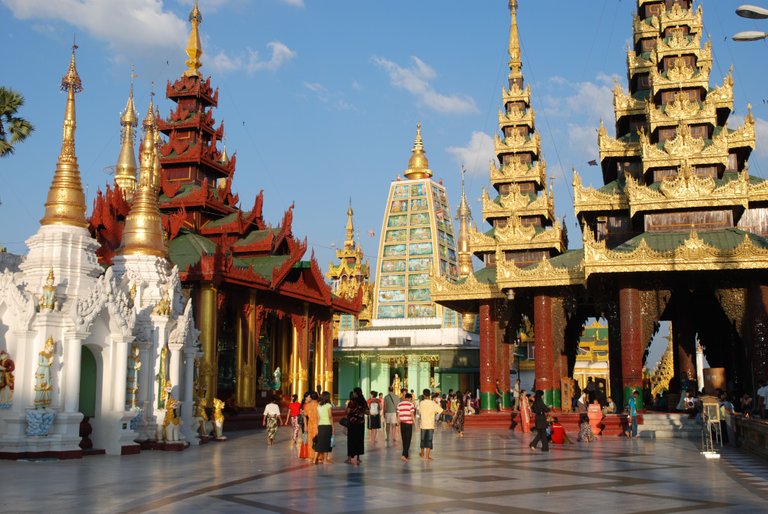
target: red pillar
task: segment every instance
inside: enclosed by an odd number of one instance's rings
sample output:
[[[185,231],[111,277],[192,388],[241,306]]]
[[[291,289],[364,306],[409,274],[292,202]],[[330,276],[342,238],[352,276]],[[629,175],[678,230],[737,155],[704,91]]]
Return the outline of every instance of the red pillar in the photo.
[[[643,409],[642,382],[643,352],[641,303],[639,290],[629,287],[622,287],[619,291],[619,305],[621,336],[621,353],[624,406],[626,405],[633,392],[637,391],[640,393],[636,401],[637,409]]]
[[[537,294],[534,298],[534,333],[535,353],[534,357],[535,363],[535,389],[544,391],[544,402],[548,405],[554,405],[555,378],[554,373],[554,349],[552,317],[552,298],[545,294]],[[559,382],[556,387],[559,391]]]
[[[496,347],[497,353],[497,379],[499,380],[500,388],[504,392],[502,406],[503,411],[511,411],[511,405],[509,400],[510,378],[510,345],[503,342],[503,334],[500,330]]]
[[[480,365],[480,398],[482,411],[491,411],[496,409],[495,396],[495,381],[497,376],[496,369],[496,348],[498,324],[496,318],[495,302],[491,300],[486,300],[481,303],[479,311],[480,321],[480,345],[479,349]]]

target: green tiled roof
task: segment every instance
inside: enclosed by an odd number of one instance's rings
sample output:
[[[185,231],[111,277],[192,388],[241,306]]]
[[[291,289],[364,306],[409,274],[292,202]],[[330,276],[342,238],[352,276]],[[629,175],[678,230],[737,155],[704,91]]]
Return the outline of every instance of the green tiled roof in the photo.
[[[583,261],[584,252],[582,247],[578,249],[569,250],[548,260],[553,267],[560,268],[573,268]]]
[[[485,267],[481,269],[474,272],[474,275],[477,281],[481,283],[492,284],[496,282],[496,268]]]
[[[279,267],[287,261],[290,257],[289,255],[270,255],[266,256],[260,256],[243,258],[237,257],[233,258],[233,264],[238,267],[243,268],[248,268],[252,266],[253,271],[267,280],[271,280],[273,270]]]
[[[207,222],[205,225],[206,228],[213,228],[222,226],[230,223],[238,219],[238,212],[235,212],[228,215],[222,217],[218,219]],[[243,213],[243,216],[246,217],[248,213]]]
[[[252,231],[245,237],[239,240],[232,245],[236,247],[244,246],[258,242],[264,240],[271,233],[275,232],[275,229],[265,229],[263,230],[258,230]]]
[[[762,237],[737,228],[729,228],[716,230],[697,231],[698,237],[707,245],[724,250],[733,250],[744,240],[745,234],[757,246],[761,248],[768,248],[768,239]],[[637,248],[643,239],[651,249],[658,251],[669,251],[681,246],[683,242],[690,238],[690,232],[657,233],[647,232],[634,237],[613,249],[618,252],[631,252]]]
[[[174,200],[185,197],[186,196],[200,188],[200,186],[196,184],[192,183],[184,183],[174,197],[170,198],[164,194],[160,194],[159,201],[162,203],[168,202]]]
[[[622,175],[621,181],[617,180],[614,180],[606,184],[597,190],[600,192],[610,195],[623,190],[624,183],[624,179]]]
[[[189,266],[193,266],[199,262],[202,255],[211,254],[215,253],[215,244],[204,237],[191,233],[185,233],[169,241],[169,256],[171,261],[181,270],[186,270]]]

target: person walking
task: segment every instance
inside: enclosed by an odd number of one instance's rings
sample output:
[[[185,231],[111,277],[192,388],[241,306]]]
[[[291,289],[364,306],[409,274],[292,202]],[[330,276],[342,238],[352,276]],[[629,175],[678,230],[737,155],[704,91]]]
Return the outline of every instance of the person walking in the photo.
[[[320,395],[317,411],[318,416],[317,433],[315,445],[315,453],[314,464],[323,463],[331,463],[330,454],[332,450],[332,440],[334,433],[332,414],[332,409],[330,393],[326,391]]]
[[[315,461],[316,454],[315,456],[316,437],[318,434],[318,425],[319,421],[318,416],[318,394],[314,391],[312,391],[304,406],[305,423],[308,445],[308,457],[310,461]]]
[[[515,381],[512,392],[513,399],[514,401],[513,410],[519,411],[520,407],[521,380],[518,377]]]
[[[629,418],[630,423],[628,437],[637,438],[638,436],[637,406],[637,399],[639,395],[638,391],[634,391],[631,397],[628,402],[627,409],[627,414]]]
[[[452,425],[460,437],[464,437],[465,405],[463,395],[459,394],[457,397],[457,404],[455,413],[453,417]]]
[[[395,393],[393,387],[390,386],[387,394],[384,399],[384,414],[385,430],[386,444],[389,445],[391,440],[393,444],[396,440],[397,418],[397,405],[399,404],[400,400],[399,396]]]
[[[368,406],[361,388],[357,387],[353,389],[345,410],[345,415],[348,421],[347,456],[346,463],[357,464],[361,463],[360,457],[364,452],[364,439],[365,417],[368,413]]]
[[[284,423],[285,426],[290,422],[293,430],[292,439],[292,445],[296,446],[299,433],[299,419],[301,407],[301,403],[298,400],[298,395],[292,395],[292,400],[289,404]]]
[[[521,429],[523,433],[529,433],[531,428],[532,414],[529,397],[526,391],[522,389],[520,397],[520,419]]]
[[[378,393],[375,391],[371,391],[371,396],[368,402],[368,408],[369,414],[368,418],[369,440],[371,444],[375,444],[379,430],[381,429],[381,402],[378,397]]]
[[[266,427],[267,439],[268,446],[272,446],[278,429],[280,417],[280,411],[275,399],[274,396],[271,396],[268,403],[263,412],[263,426]]]
[[[423,389],[424,399],[420,402],[418,407],[421,425],[420,456],[427,460],[431,460],[430,454],[433,447],[433,439],[435,427],[435,421],[437,416],[442,410],[438,402],[431,397],[431,393],[429,389]]]
[[[532,408],[532,410],[535,416],[535,425],[537,432],[536,436],[530,444],[530,449],[536,452],[538,443],[540,440],[542,444],[542,452],[549,452],[548,440],[546,432],[547,424],[547,413],[549,412],[549,408],[543,401],[543,390],[537,390],[535,394],[535,399]]]
[[[410,393],[406,393],[405,399],[398,404],[397,409],[402,442],[403,448],[401,458],[402,462],[407,462],[409,459],[409,451],[412,439],[415,408],[413,401],[413,395]]]

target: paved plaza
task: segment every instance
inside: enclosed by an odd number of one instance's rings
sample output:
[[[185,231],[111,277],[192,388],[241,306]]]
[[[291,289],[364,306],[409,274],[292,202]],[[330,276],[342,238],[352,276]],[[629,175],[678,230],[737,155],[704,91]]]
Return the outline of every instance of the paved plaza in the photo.
[[[566,513],[614,512],[629,513],[717,512],[765,512],[768,507],[768,465],[736,449],[726,449],[721,460],[708,460],[699,454],[695,443],[684,440],[636,440],[613,438],[588,445],[555,446],[549,453],[531,452],[527,446],[532,436],[502,431],[467,433],[462,440],[449,430],[436,432],[434,460],[428,463],[418,458],[418,443],[409,463],[400,462],[400,447],[386,448],[381,441],[366,450],[361,466],[344,465],[346,438],[338,432],[333,464],[313,465],[298,459],[288,440],[289,430],[281,426],[275,446],[266,447],[263,431],[229,433],[229,440],[176,452],[144,451],[140,455],[121,457],[96,456],[70,461],[0,461],[0,487],[4,513],[29,512],[127,513],[256,512],[302,513],[368,512],[373,513],[419,512]]]

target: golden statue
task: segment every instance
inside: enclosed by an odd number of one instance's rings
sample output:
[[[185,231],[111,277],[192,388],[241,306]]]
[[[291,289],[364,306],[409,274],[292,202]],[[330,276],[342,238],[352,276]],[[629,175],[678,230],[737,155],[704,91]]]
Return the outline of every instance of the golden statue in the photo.
[[[168,289],[163,289],[162,297],[158,303],[153,310],[153,314],[163,316],[170,316],[171,312],[171,303],[169,298]]]
[[[131,348],[131,353],[128,357],[126,385],[127,393],[126,405],[128,409],[136,408],[136,399],[139,386],[139,372],[142,364],[140,358],[140,349],[139,345],[134,343]]]
[[[225,405],[223,401],[215,397],[213,401],[214,405],[214,422],[215,438],[218,440],[224,440],[227,438],[223,434],[223,428],[224,416],[222,412]]]
[[[38,364],[35,375],[35,383],[34,392],[35,390],[34,404],[35,408],[46,408],[50,406],[51,402],[52,381],[51,380],[51,369],[53,362],[55,344],[52,336],[49,336],[45,343],[45,349],[38,354]]]
[[[181,420],[177,415],[176,410],[179,406],[179,402],[172,397],[169,392],[166,402],[165,416],[163,422],[163,431],[162,435],[164,436],[166,442],[177,442],[180,438],[179,436]]]
[[[395,373],[392,382],[393,393],[399,394],[401,390],[402,386],[401,385],[401,380],[398,373]]]
[[[53,268],[50,268],[46,283],[43,287],[42,295],[39,300],[39,311],[54,311],[56,304],[56,297],[55,295],[57,287],[54,283],[55,280]]]
[[[195,416],[198,420],[198,432],[201,437],[207,437],[210,433],[212,428],[206,410],[207,403],[205,398],[203,397],[199,399],[197,406]]]

